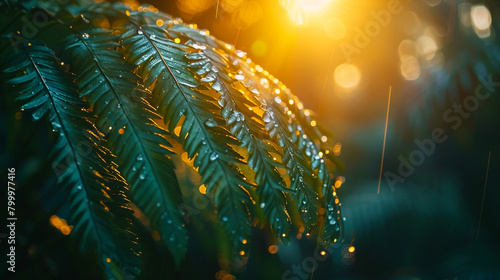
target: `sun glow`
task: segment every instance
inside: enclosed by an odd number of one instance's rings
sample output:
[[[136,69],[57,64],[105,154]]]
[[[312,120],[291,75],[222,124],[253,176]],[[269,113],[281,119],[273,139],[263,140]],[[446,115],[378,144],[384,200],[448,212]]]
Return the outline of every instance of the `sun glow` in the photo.
[[[318,11],[326,7],[327,4],[333,0],[297,0],[297,4],[302,10],[307,11]]]
[[[287,9],[289,18],[296,24],[300,25],[306,23],[307,19],[312,17],[316,17],[321,14],[323,14],[333,0],[295,0],[289,1],[281,0],[280,2],[285,9]]]

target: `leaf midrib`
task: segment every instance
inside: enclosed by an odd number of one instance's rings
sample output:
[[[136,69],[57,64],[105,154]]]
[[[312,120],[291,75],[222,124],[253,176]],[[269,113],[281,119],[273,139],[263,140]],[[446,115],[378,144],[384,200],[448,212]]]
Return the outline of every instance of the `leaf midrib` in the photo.
[[[166,62],[163,58],[163,56],[155,44],[150,38],[148,33],[143,30],[141,26],[139,26],[134,23],[131,23],[138,29],[143,32],[143,34],[154,48],[157,53],[158,53],[159,57],[172,77],[177,87],[182,94],[186,104],[199,127],[200,127],[203,134],[208,141],[210,148],[212,152],[216,152],[211,142],[211,138],[207,136],[206,130],[202,123],[201,125],[199,120],[196,116],[192,107],[189,101],[187,101],[186,94],[182,89],[181,85]],[[233,190],[231,186],[231,181],[228,175],[228,172],[222,172],[227,182],[227,187],[228,185],[230,199],[231,203],[232,213],[236,213],[236,207],[234,204],[234,197]],[[220,162],[220,158],[217,158],[216,161],[219,165],[220,169],[225,170],[224,165]],[[238,220],[237,216],[235,220]]]
[[[27,51],[25,47],[23,49],[26,54],[30,60],[39,78],[42,82],[46,90],[51,101],[51,104],[63,131],[64,138],[70,147],[70,151],[73,156],[73,160],[78,172],[82,185],[87,186],[85,177],[77,160],[77,156],[74,149],[72,144],[68,136],[68,131],[67,131],[60,115],[55,105],[55,101],[50,92],[51,92],[50,88],[43,77],[40,70],[28,51]],[[92,220],[93,224],[98,225],[94,214],[91,209],[90,200],[88,200],[88,195],[87,190],[84,188],[87,199],[86,203],[88,207],[87,208]],[[99,240],[98,244],[100,252],[104,252],[102,244],[103,242],[100,231],[96,230],[97,239]],[[97,229],[100,227],[93,227]]]
[[[99,68],[100,73],[104,76],[106,82],[110,87],[113,94],[118,101],[122,106],[120,108],[124,115],[128,123],[132,129],[133,133],[139,144],[140,148],[146,159],[155,179],[157,185],[161,189],[162,184],[158,183],[158,179],[157,174],[151,163],[151,160],[143,145],[143,144],[136,130],[134,123],[130,121],[130,118],[128,114],[123,105],[124,104],[121,100],[114,85],[110,80],[108,76],[106,75],[104,70],[98,62],[98,60],[91,48],[90,48],[86,42],[79,38],[79,39],[83,44],[92,57],[95,65]],[[163,196],[160,196],[162,203],[162,208],[167,209],[165,212],[170,212],[167,208],[168,204]]]

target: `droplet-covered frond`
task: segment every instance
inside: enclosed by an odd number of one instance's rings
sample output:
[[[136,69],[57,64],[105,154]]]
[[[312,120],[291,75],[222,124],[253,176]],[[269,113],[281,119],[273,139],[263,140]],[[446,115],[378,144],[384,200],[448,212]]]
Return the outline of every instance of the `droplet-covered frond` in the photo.
[[[288,89],[270,74],[264,75],[265,71],[259,66],[254,64],[247,58],[245,53],[234,49],[232,45],[226,44],[210,36],[200,35],[207,33],[181,24],[176,24],[169,28],[169,31],[181,34],[193,41],[192,45],[200,45],[205,56],[197,62],[190,63],[192,67],[199,67],[198,74],[203,73],[203,78],[212,80],[212,88],[221,93],[223,97],[222,101],[228,107],[232,103],[226,104],[227,96],[240,96],[251,103],[248,107],[254,106],[261,109],[257,119],[264,122],[270,134],[274,136],[272,140],[282,146],[282,150],[278,153],[286,167],[290,177],[292,190],[299,190],[295,197],[301,215],[307,227],[312,227],[316,221],[318,208],[316,203],[308,202],[318,200],[319,185],[323,185],[323,198],[322,205],[327,205],[326,214],[325,234],[320,234],[326,246],[339,239],[340,231],[342,223],[338,199],[335,192],[331,173],[326,165],[324,158],[329,154],[326,138],[332,139],[326,130],[316,121],[312,122],[309,116],[310,112],[304,109],[296,97],[290,94]],[[225,94],[224,82],[238,85],[229,89],[237,88],[229,94]],[[237,129],[237,133],[244,137],[244,129]],[[335,157],[328,157],[332,160],[336,162]],[[297,109],[297,103],[302,107]],[[216,67],[221,65],[227,68]],[[310,138],[305,133],[311,134]],[[211,66],[215,66],[215,72]],[[300,119],[301,125],[297,124]]]
[[[99,156],[81,159],[79,154],[64,153],[55,161],[60,163],[67,154],[75,156],[74,165],[91,160],[97,172],[81,173],[82,180],[87,180],[87,176],[98,176],[92,182],[82,181],[83,189],[100,188],[104,198],[96,199],[112,212],[127,211],[125,195],[143,212],[168,248],[178,264],[185,253],[188,233],[183,224],[182,197],[171,159],[171,142],[178,149],[186,152],[206,189],[208,195],[217,207],[216,213],[238,253],[245,256],[250,239],[253,219],[257,218],[285,243],[289,241],[291,226],[305,227],[308,233],[316,229],[325,247],[342,238],[343,222],[335,186],[339,179],[332,172],[337,166],[332,138],[315,118],[283,84],[232,46],[214,38],[205,30],[198,30],[195,25],[187,25],[151,7],[134,10],[122,4],[99,3],[57,8],[57,16],[48,16],[51,20],[35,36],[44,41],[64,59],[64,64],[75,76],[68,75],[60,65],[44,58],[40,63],[56,68],[46,72],[47,80],[55,83],[53,111],[60,110],[67,115],[50,114],[59,118],[59,123],[98,127],[90,137]],[[39,117],[50,111],[45,96],[49,93],[32,96],[35,108],[34,116]],[[32,83],[34,71],[28,71],[13,80],[17,83]],[[85,198],[76,197],[70,203],[88,209]],[[69,143],[84,132],[60,136]],[[122,174],[131,190],[125,192],[118,174]],[[32,65],[20,58],[21,68],[26,69]],[[85,108],[85,102],[89,103],[90,109],[74,111],[74,107]],[[60,90],[65,88],[64,100],[59,103]],[[76,234],[78,223],[90,223],[87,219],[74,222]],[[82,227],[87,235],[96,235],[87,227]],[[83,120],[88,110],[94,117]],[[80,174],[64,173],[69,179]],[[115,157],[112,162],[106,156],[107,152]],[[14,33],[22,27],[8,27]],[[62,38],[54,38],[53,34],[63,34]],[[113,264],[116,257],[108,253]],[[60,107],[61,102],[72,103]],[[77,84],[80,94],[73,89]]]
[[[53,167],[63,190],[67,193],[70,206],[70,222],[74,227],[71,233],[80,243],[83,251],[94,250],[96,251],[109,279],[122,279],[126,275],[132,276],[138,274],[138,258],[136,238],[132,233],[132,212],[127,205],[128,201],[125,195],[127,189],[115,166],[109,160],[109,152],[101,146],[103,142],[100,135],[90,121],[93,117],[88,111],[86,104],[79,98],[72,76],[65,71],[50,49],[33,40],[19,48],[17,52],[13,52],[9,59],[9,67],[3,71],[11,77],[8,81],[12,92],[19,95],[18,100],[23,101],[22,110],[32,110],[32,116],[36,121],[47,115],[53,129],[59,136],[53,152]]]
[[[227,50],[228,56],[233,65],[237,65],[240,73],[246,77],[244,84],[252,91],[260,93],[267,93],[267,114],[263,115],[271,134],[276,136],[284,148],[284,153],[295,159],[288,168],[292,181],[303,172],[307,174],[313,174],[309,182],[301,188],[307,199],[307,194],[312,199],[317,192],[321,196],[320,205],[325,209],[320,236],[322,245],[326,247],[343,238],[344,227],[340,203],[335,190],[335,177],[327,163],[335,168],[338,163],[337,159],[334,155],[331,141],[333,137],[313,116],[312,112],[304,108],[300,100],[292,94],[288,88],[277,79],[259,66],[252,63],[242,51],[234,51],[232,45],[223,45]],[[307,214],[310,209],[302,209],[298,208],[308,220]],[[301,166],[293,166],[298,158]],[[279,129],[285,125],[288,129]],[[314,188],[314,195],[311,189],[307,186]]]
[[[202,51],[186,56],[191,59],[189,66],[201,79],[203,83],[208,83],[216,91],[221,94],[218,102],[222,109],[222,116],[233,135],[240,140],[242,146],[246,147],[248,154],[248,165],[256,172],[255,181],[257,185],[258,203],[278,236],[282,237],[285,242],[290,230],[290,218],[287,210],[285,192],[292,192],[286,185],[277,168],[281,166],[276,157],[282,155],[273,145],[271,138],[264,127],[265,123],[262,119],[262,111],[259,107],[258,100],[244,93],[240,88],[244,88],[239,83],[238,76],[233,75],[227,59],[224,55],[208,45],[192,42],[186,43]]]
[[[198,51],[187,54],[190,62],[189,68],[193,69],[201,83],[207,84],[220,94],[219,103],[222,108],[221,115],[226,121],[226,125],[249,151],[248,163],[259,154],[247,147],[253,143],[248,136],[258,131],[255,127],[244,125],[249,115],[252,122],[265,124],[267,131],[262,135],[260,143],[265,143],[267,135],[272,134],[271,143],[278,143],[281,149],[276,151],[288,172],[291,183],[289,191],[293,192],[301,216],[308,229],[316,223],[318,215],[318,206],[326,208],[320,235],[326,246],[341,238],[343,230],[343,223],[339,200],[335,191],[335,176],[329,166],[335,168],[338,162],[332,152],[331,135],[318,121],[313,119],[311,112],[305,109],[298,99],[280,82],[261,67],[252,63],[245,53],[234,49],[232,45],[226,44],[208,35],[208,32],[185,25],[180,22],[170,20],[167,29],[168,35]],[[262,186],[262,182],[257,181],[259,191],[271,189]],[[286,210],[286,203],[277,202],[282,208]],[[270,220],[274,226],[284,226],[274,221]],[[233,114],[233,110],[244,115],[237,118],[238,114]],[[258,202],[264,202],[259,192]],[[152,25],[155,20],[146,17]],[[253,166],[254,171],[260,166]]]
[[[194,164],[201,176],[208,193],[212,195],[217,206],[219,219],[230,234],[234,244],[239,250],[244,250],[241,240],[250,239],[251,229],[250,218],[248,210],[252,203],[247,188],[254,186],[241,171],[236,164],[245,164],[245,159],[230,146],[240,144],[223,125],[224,121],[220,116],[220,106],[207,88],[200,83],[187,68],[188,64],[185,59],[186,55],[195,56],[199,51],[185,45],[176,43],[174,38],[169,37],[164,28],[154,25],[141,24],[137,23],[142,17],[131,14],[133,24],[129,26],[122,36],[122,44],[128,55],[128,60],[138,66],[138,74],[142,76],[147,87],[153,87],[153,103],[158,109],[170,131],[174,131],[176,127],[180,125],[179,140],[190,158],[194,158]]]
[[[158,230],[162,239],[178,263],[186,253],[187,234],[179,208],[182,203],[182,198],[173,165],[168,156],[171,152],[165,148],[171,146],[164,137],[168,133],[156,125],[152,120],[161,118],[147,100],[151,94],[142,84],[142,80],[133,72],[133,68],[118,50],[118,37],[107,30],[93,28],[85,23],[73,26],[74,33],[65,38],[65,46],[64,57],[71,62],[70,69],[77,74],[77,83],[80,87],[82,97],[87,99],[97,117],[96,125],[105,134],[110,149],[117,157],[119,169],[130,185],[130,198],[149,219],[154,230]]]

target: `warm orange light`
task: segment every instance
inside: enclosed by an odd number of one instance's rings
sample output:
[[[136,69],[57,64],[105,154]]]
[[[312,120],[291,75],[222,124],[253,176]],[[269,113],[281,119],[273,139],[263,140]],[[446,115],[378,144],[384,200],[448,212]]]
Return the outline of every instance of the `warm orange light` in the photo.
[[[60,230],[62,234],[67,235],[69,235],[70,234],[73,227],[73,226],[67,224],[66,220],[62,219],[55,215],[53,215],[50,217],[50,221],[51,225]]]
[[[492,21],[491,13],[490,12],[486,6],[482,5],[477,5],[472,7],[471,12],[471,17],[474,28],[476,33],[480,38],[484,38],[489,37],[491,33],[490,29]]]
[[[267,45],[264,41],[260,40],[257,40],[252,44],[251,49],[252,52],[255,56],[260,57],[265,56],[267,53],[268,49]]]
[[[335,69],[334,74],[334,78],[336,83],[341,87],[345,89],[351,89],[356,87],[359,85],[361,78],[361,74],[360,70],[354,65],[345,63],[340,65]]]
[[[337,18],[330,18],[325,21],[324,26],[323,25],[324,30],[329,37],[334,40],[339,40],[343,38],[346,34],[346,28],[343,22]]]
[[[237,28],[241,29],[245,29],[257,21],[262,17],[263,13],[263,9],[260,3],[256,1],[246,1],[241,4],[235,12],[232,17],[232,22]]]
[[[348,251],[352,253],[353,252],[355,251],[355,247],[354,246],[350,246],[348,250]]]
[[[178,126],[174,128],[174,133],[177,137],[178,135],[179,137],[180,133],[182,127],[180,126]]]
[[[340,188],[342,183],[341,182],[337,180],[335,183],[335,188]]]
[[[341,145],[342,144],[338,143],[333,147],[333,152],[335,156],[339,156],[341,152]]]
[[[111,259],[110,258],[106,258],[106,262],[110,263],[111,261]]]
[[[241,256],[245,255],[245,253],[242,249],[239,253]]]
[[[69,226],[65,225],[63,225],[60,229],[61,233],[65,235],[69,235],[71,231],[71,228]]]
[[[328,3],[332,1],[333,0],[297,0],[297,4],[302,10],[310,12],[314,11],[318,11],[326,7]]]
[[[54,227],[59,228],[64,224],[62,220],[58,217],[56,215],[52,215],[50,218],[50,222]]]
[[[420,63],[417,57],[413,56],[410,56],[405,58],[405,60],[402,60],[401,63],[400,68],[401,74],[405,80],[415,80],[419,78],[421,74],[421,70]]]
[[[324,251],[322,251],[319,253],[323,256],[326,255],[326,251],[322,250]]]
[[[417,46],[418,52],[421,57],[426,60],[429,60],[433,58],[436,54],[438,50],[438,47],[434,39],[429,36],[424,35],[417,39]]]
[[[275,245],[270,245],[268,249],[269,253],[274,254],[276,254],[278,251],[278,247]]]
[[[200,193],[205,194],[206,194],[206,187],[203,185],[202,184],[199,188]],[[244,244],[247,242],[243,243]]]
[[[243,239],[242,242],[242,244],[247,244],[247,240],[245,239]]]
[[[215,4],[215,0],[178,0],[177,3],[178,8],[183,12],[189,15],[193,15],[197,14],[206,10]]]
[[[164,21],[160,19],[159,18],[156,22],[157,25],[160,26],[160,27],[164,25]]]

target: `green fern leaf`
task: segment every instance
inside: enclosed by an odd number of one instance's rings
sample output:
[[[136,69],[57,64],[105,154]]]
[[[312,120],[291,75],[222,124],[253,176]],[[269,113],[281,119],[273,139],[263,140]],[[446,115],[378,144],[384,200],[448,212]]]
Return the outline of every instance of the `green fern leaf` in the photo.
[[[71,76],[63,70],[50,49],[34,41],[11,55],[8,68],[3,71],[15,76],[8,81],[12,86],[12,91],[21,95],[17,98],[23,102],[22,110],[33,110],[32,116],[36,121],[47,114],[54,130],[60,135],[52,153],[54,158],[53,165],[59,182],[67,193],[71,211],[70,222],[74,227],[72,235],[79,240],[83,251],[95,249],[109,279],[121,279],[126,275],[133,276],[138,274],[138,258],[136,238],[131,232],[132,226],[131,222],[132,212],[127,206],[128,201],[124,195],[126,188],[123,180],[110,162],[105,160],[110,157],[108,152],[100,147],[101,137],[89,120],[92,116],[86,112],[86,105],[79,97]]]
[[[190,158],[194,158],[194,164],[202,178],[203,182],[207,188],[207,193],[211,193],[218,208],[218,216],[222,223],[229,233],[237,250],[244,251],[243,239],[250,240],[251,227],[248,207],[252,204],[247,188],[253,186],[241,172],[236,164],[245,164],[244,158],[235,151],[230,145],[238,145],[239,141],[230,135],[232,134],[220,125],[223,121],[216,113],[220,108],[215,98],[207,94],[208,89],[200,85],[186,67],[185,57],[188,53],[197,51],[176,43],[166,34],[165,30],[155,25],[140,25],[136,23],[129,27],[122,36],[122,44],[126,50],[129,60],[139,67],[138,72],[144,79],[145,85],[149,87],[154,83],[153,96],[153,102],[168,125],[170,132],[179,124],[181,127],[179,138]]]
[[[187,42],[188,45],[202,49],[202,54],[194,52],[193,59],[189,65],[192,70],[203,79],[210,80],[211,87],[222,95],[218,101],[222,108],[222,116],[233,135],[241,141],[241,145],[247,148],[248,154],[248,165],[256,172],[255,181],[258,185],[257,192],[259,200],[258,204],[263,211],[276,233],[286,244],[289,234],[291,221],[286,206],[286,197],[284,192],[292,192],[286,185],[276,166],[281,166],[271,154],[272,153],[281,157],[281,153],[271,144],[271,139],[266,130],[261,116],[256,113],[258,106],[256,100],[249,99],[248,96],[239,91],[236,84],[238,80],[230,77],[227,73],[232,73],[226,58],[209,45],[192,42]]]
[[[311,180],[307,185],[322,196],[319,202],[325,209],[325,217],[322,221],[322,228],[320,232],[320,237],[323,246],[328,246],[343,238],[344,227],[342,214],[339,200],[334,189],[334,184],[333,176],[326,164],[327,160],[331,161],[335,167],[339,163],[333,155],[333,149],[329,144],[328,140],[333,138],[318,121],[314,121],[316,125],[312,125],[312,112],[304,110],[303,106],[297,98],[291,94],[289,90],[273,76],[264,74],[264,70],[249,62],[244,53],[239,51],[233,51],[233,47],[229,45],[224,45],[227,50],[229,60],[248,78],[244,83],[250,92],[269,92],[280,93],[266,98],[256,98],[264,104],[269,103],[268,112],[265,116],[265,120],[269,122],[267,127],[272,135],[276,135],[283,145],[288,139],[292,140],[283,151],[293,158],[294,154],[300,159],[300,169],[288,168],[291,173],[291,179],[296,178],[298,171],[305,170],[307,174],[313,174]],[[299,211],[305,214],[310,210],[299,207]],[[285,125],[285,120],[288,124],[287,129],[279,130],[278,128]],[[313,197],[311,189],[304,188]],[[281,126],[277,125],[275,121],[281,121]]]
[[[98,117],[96,123],[99,129],[105,132],[111,150],[117,157],[120,170],[130,185],[131,200],[141,209],[150,220],[153,228],[158,230],[162,239],[174,257],[178,264],[183,257],[187,248],[187,234],[179,208],[182,203],[181,194],[172,163],[168,157],[171,152],[165,148],[171,146],[164,137],[169,134],[156,125],[152,120],[160,118],[155,109],[145,100],[152,94],[143,87],[138,76],[132,72],[133,66],[125,61],[123,55],[115,50],[118,46],[118,37],[103,29],[90,29],[86,26],[75,25],[72,29],[76,32],[66,38],[66,49],[65,54],[71,62],[71,70],[77,74],[77,82],[81,89],[81,96],[87,98],[93,107],[93,111]]]

